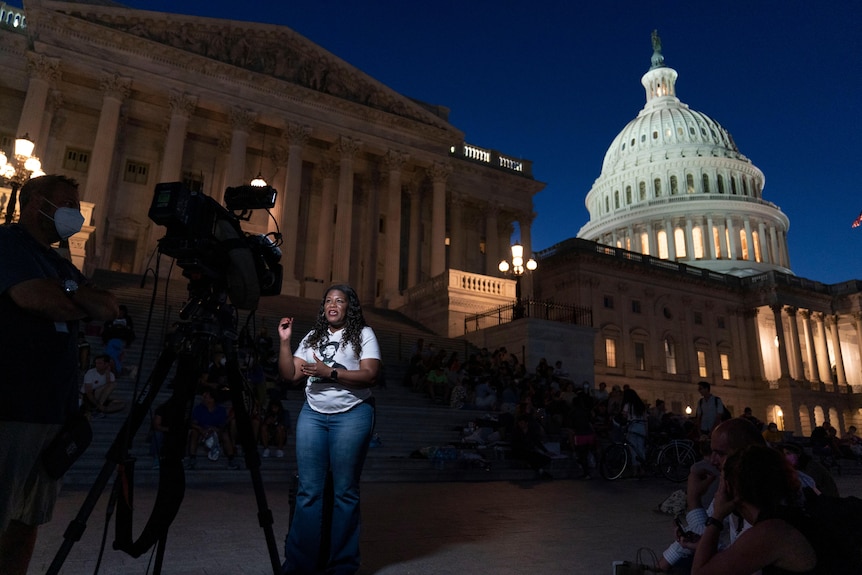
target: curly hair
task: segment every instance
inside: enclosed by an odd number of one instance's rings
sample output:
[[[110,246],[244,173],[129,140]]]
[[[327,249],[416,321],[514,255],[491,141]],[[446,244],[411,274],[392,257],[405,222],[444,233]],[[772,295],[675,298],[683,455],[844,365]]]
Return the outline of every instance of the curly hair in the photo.
[[[345,322],[341,344],[342,348],[351,342],[356,358],[361,355],[362,331],[367,325],[363,315],[359,299],[354,289],[346,284],[336,284],[329,287],[323,295],[316,320],[306,345],[314,349],[322,342],[328,339],[329,323],[325,316],[325,301],[330,292],[337,290],[343,292],[347,297],[348,302]]]

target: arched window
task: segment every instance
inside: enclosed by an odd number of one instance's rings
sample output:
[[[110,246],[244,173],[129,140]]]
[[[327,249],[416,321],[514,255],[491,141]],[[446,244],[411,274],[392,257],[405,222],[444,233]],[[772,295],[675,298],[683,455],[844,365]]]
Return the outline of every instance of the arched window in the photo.
[[[686,177],[686,193],[691,194],[695,193],[694,180],[693,175],[691,174],[687,174]]]
[[[642,201],[646,200],[646,190],[645,183],[646,182],[643,181],[639,182],[639,200]]]
[[[703,193],[706,194],[710,194],[710,188],[709,177],[706,173],[702,177]]]
[[[703,235],[700,226],[697,226],[692,229],[692,234],[693,248],[694,258],[698,260],[703,259],[704,255],[704,250]]]
[[[674,232],[674,241],[676,256],[678,258],[686,258],[687,254],[685,237],[685,233],[683,229],[677,228]]]
[[[720,194],[724,194],[725,192],[724,179],[723,177],[720,173],[717,177],[717,181],[718,193]]]
[[[614,208],[619,210],[620,206],[620,202],[619,191],[615,189],[614,194]]]
[[[743,195],[748,196],[749,194],[749,181],[747,177],[743,177],[742,179],[743,189]]]
[[[627,185],[625,189],[626,197],[626,204],[628,205],[632,203],[632,192],[630,184],[628,187]]]
[[[610,211],[609,196],[608,198],[606,195],[605,200],[605,213],[611,212]]]
[[[737,182],[736,178],[732,177],[731,178],[730,180],[731,184],[731,192],[734,196],[738,194]]]
[[[660,197],[662,194],[661,180],[659,178],[655,178],[654,181],[654,187],[655,197]]]
[[[671,195],[677,195],[678,193],[678,179],[676,175],[672,175],[671,177],[670,175],[670,191]]]
[[[762,262],[762,255],[760,243],[759,232],[755,230],[752,233],[752,242],[754,245],[754,254],[756,262]]]

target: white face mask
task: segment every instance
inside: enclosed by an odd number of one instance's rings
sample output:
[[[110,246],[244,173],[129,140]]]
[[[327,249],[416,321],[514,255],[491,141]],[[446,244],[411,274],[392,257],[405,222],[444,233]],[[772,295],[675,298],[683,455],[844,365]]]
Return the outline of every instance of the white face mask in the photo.
[[[84,218],[80,211],[76,209],[68,207],[58,207],[47,199],[45,201],[56,208],[54,216],[52,217],[40,211],[44,215],[53,221],[57,232],[61,239],[65,240],[81,231],[84,222]]]

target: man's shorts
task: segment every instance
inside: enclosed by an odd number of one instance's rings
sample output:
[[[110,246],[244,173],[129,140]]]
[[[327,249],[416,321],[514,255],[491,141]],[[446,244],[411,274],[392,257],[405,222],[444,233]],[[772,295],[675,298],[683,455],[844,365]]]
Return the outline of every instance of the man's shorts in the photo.
[[[15,520],[30,526],[40,525],[50,521],[60,487],[61,481],[50,478],[44,470],[40,457],[43,451],[59,432],[63,425],[0,421],[0,531],[5,531],[10,521]]]

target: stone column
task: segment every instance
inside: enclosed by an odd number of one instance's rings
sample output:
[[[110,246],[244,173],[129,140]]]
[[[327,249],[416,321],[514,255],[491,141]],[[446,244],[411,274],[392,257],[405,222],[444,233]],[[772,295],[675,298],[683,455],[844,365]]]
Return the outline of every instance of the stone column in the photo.
[[[748,254],[746,259],[750,261],[755,261],[755,250],[753,236],[751,228],[750,219],[746,216],[743,221],[744,221],[744,227],[746,242],[747,250]]]
[[[708,214],[705,233],[703,235],[705,254],[705,260],[712,260],[716,259],[715,252],[715,240],[714,236],[712,216]]]
[[[340,156],[338,190],[335,228],[330,232],[335,234],[335,241],[333,255],[333,281],[350,281],[350,266],[353,237],[353,227],[354,159],[359,149],[361,141],[343,135],[339,140],[336,148]]]
[[[769,263],[777,265],[781,265],[781,260],[776,234],[776,230],[774,226],[769,226],[770,244],[770,258]]]
[[[387,216],[386,230],[385,259],[383,295],[388,302],[400,297],[401,244],[402,212],[401,196],[402,190],[401,174],[403,166],[408,157],[406,153],[390,149],[385,156],[384,160],[388,169],[388,183],[386,212]]]
[[[86,187],[82,199],[94,204],[93,226],[104,229],[104,224],[109,213],[109,200],[108,189],[117,141],[122,103],[129,95],[131,88],[131,79],[114,74],[101,76],[100,85],[103,92],[102,106],[93,145],[90,165],[88,170]],[[104,246],[97,241],[94,262],[96,266],[101,266]],[[103,232],[100,239],[104,239]]]
[[[647,222],[646,226],[646,230],[648,238],[649,246],[649,255],[653,257],[658,257],[657,245],[655,232],[653,227],[652,222]]]
[[[693,229],[693,223],[690,217],[687,217],[685,221],[685,230],[686,252],[686,259],[691,262],[695,261],[695,255],[693,237],[692,231]]]
[[[794,373],[795,378],[800,381],[805,379],[799,334],[799,327],[797,317],[797,308],[792,306],[784,307],[790,320],[790,350]]]
[[[498,231],[498,218],[500,206],[491,202],[486,206],[485,227],[485,275],[495,275],[498,271],[499,262],[503,259],[500,256],[500,247]]]
[[[847,385],[846,375],[843,360],[843,356],[840,343],[839,326],[839,316],[836,314],[832,315],[827,315],[825,319],[831,330],[837,380],[837,384],[843,386]]]
[[[411,287],[419,283],[420,266],[422,258],[420,252],[421,210],[422,194],[419,182],[413,182],[408,189],[410,196],[410,218],[408,248],[408,268],[407,287]]]
[[[320,168],[323,181],[318,225],[315,278],[325,284],[331,282],[332,272],[332,257],[333,225],[335,206],[335,179],[338,174],[338,167],[333,161],[326,159]]]
[[[189,120],[196,108],[197,102],[197,97],[182,93],[173,92],[170,96],[170,105],[171,111],[168,129],[164,144],[159,182],[175,182],[182,180],[182,170],[184,146]]]
[[[465,198],[454,193],[449,200],[449,244],[448,248],[449,258],[449,263],[448,267],[452,269],[465,270],[464,264],[466,248],[464,240],[464,220]]]
[[[296,269],[298,238],[299,215],[302,180],[302,169],[303,165],[302,152],[312,129],[308,126],[289,123],[286,127],[287,151],[287,168],[282,187],[283,191],[281,195],[280,224],[283,242],[282,249],[282,264],[284,272],[282,284],[282,295],[299,295],[299,280]]]
[[[729,252],[726,239],[726,228],[724,222],[718,224],[718,250],[721,254],[721,259],[729,259]]]
[[[364,212],[356,220],[369,223],[368,229],[364,230],[359,239],[362,248],[361,267],[356,271],[361,272],[361,281],[356,281],[360,286],[361,290],[359,295],[363,302],[373,305],[377,295],[377,288],[379,249],[379,235],[380,203],[381,189],[383,185],[383,176],[378,170],[372,170],[367,179],[368,189],[360,189],[360,205],[364,207]]]
[[[675,230],[671,219],[667,218],[664,222],[664,226],[666,235],[668,255],[668,259],[671,261],[676,261]]]
[[[805,335],[809,369],[809,381],[816,383],[821,381],[819,373],[817,353],[816,354],[815,344],[811,328],[810,318],[811,314],[810,310],[800,310],[798,314],[802,317],[803,323],[803,330]]]
[[[779,304],[774,304],[769,306],[773,312],[775,324],[776,334],[779,344],[778,348],[780,373],[779,380],[790,380],[787,352],[787,344],[783,326],[782,311],[783,306]]]
[[[30,76],[26,95],[20,117],[15,138],[26,136],[35,144],[34,154],[42,159],[46,148],[48,134],[43,119],[48,103],[49,91],[60,75],[60,60],[31,52],[27,52],[27,69]]]
[[[751,308],[744,311],[745,331],[749,349],[749,355],[750,361],[749,365],[754,380],[761,383],[765,381],[765,374],[761,341],[761,335],[758,322],[759,308]]]
[[[430,249],[430,266],[429,275],[433,278],[443,273],[446,269],[445,254],[446,208],[446,183],[452,171],[451,165],[436,161],[433,166],[428,169],[428,176],[432,182],[432,217]]]
[[[256,117],[254,111],[235,107],[230,110],[231,135],[226,177],[225,183],[227,187],[234,187],[246,184],[245,177],[245,171],[248,137]]]
[[[726,220],[726,228],[727,232],[725,236],[726,240],[728,243],[728,259],[735,260],[740,258],[737,252],[737,239],[735,230],[732,219],[729,216]]]
[[[818,330],[817,346],[818,368],[822,381],[833,385],[835,382],[832,376],[831,367],[829,362],[829,358],[825,320],[825,314],[821,312],[816,312],[813,314]]]

